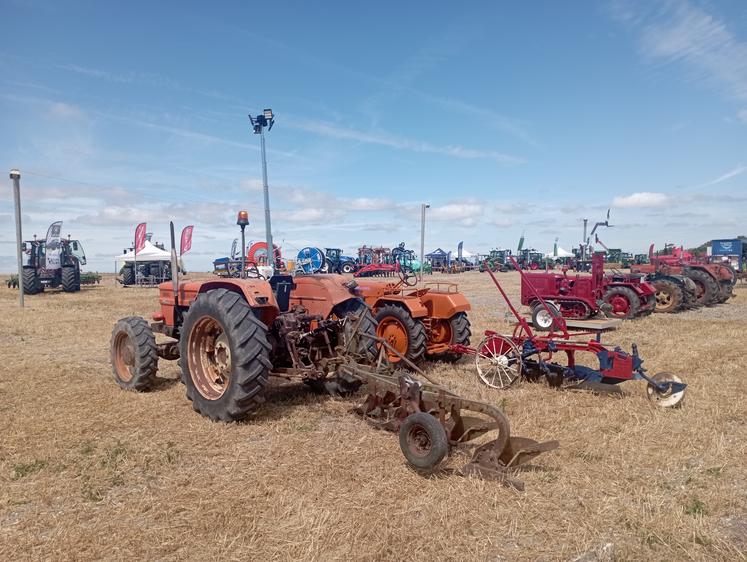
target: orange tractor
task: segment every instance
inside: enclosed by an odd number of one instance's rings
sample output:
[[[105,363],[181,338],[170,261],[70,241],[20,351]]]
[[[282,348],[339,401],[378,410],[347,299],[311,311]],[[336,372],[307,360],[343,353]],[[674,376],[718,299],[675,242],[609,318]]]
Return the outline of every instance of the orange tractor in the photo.
[[[399,269],[399,281],[385,283],[357,280],[357,292],[372,310],[378,323],[377,336],[387,341],[392,348],[411,362],[416,363],[424,358],[439,360],[455,361],[460,357],[449,349],[453,345],[469,345],[471,333],[469,320],[466,313],[470,310],[470,304],[454,283],[428,283],[422,288],[408,290],[416,284],[416,276]],[[388,360],[395,364],[402,361],[398,354],[388,350]]]

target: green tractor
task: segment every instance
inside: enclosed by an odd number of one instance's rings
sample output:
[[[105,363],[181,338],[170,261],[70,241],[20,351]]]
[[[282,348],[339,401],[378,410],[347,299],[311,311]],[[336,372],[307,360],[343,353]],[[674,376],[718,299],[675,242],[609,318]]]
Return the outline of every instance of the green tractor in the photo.
[[[22,243],[22,251],[27,255],[23,268],[23,289],[25,294],[35,294],[43,292],[46,287],[55,288],[61,287],[64,292],[75,292],[80,291],[81,283],[81,275],[80,266],[86,264],[86,258],[82,245],[79,240],[60,239],[59,268],[47,268],[47,245],[45,240],[35,240]]]
[[[479,271],[481,272],[485,271],[485,267],[484,262],[486,262],[490,270],[495,272],[499,271],[504,272],[508,271],[509,267],[507,257],[513,253],[508,249],[492,249],[485,260],[480,262],[479,267]]]

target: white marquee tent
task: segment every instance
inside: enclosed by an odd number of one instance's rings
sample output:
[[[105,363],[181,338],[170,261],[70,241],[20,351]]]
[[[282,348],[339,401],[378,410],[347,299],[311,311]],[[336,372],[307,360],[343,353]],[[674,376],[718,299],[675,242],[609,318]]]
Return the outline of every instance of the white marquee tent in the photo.
[[[146,240],[143,249],[138,252],[137,257],[137,261],[170,261],[171,255],[169,251],[163,250],[153,245],[150,241]],[[132,250],[114,258],[117,264],[124,262],[134,262],[135,258],[134,251]]]
[[[558,246],[557,251],[557,258],[561,258],[572,257],[575,255],[571,252],[567,251],[564,249]],[[547,258],[554,258],[553,251],[551,251],[544,256]]]

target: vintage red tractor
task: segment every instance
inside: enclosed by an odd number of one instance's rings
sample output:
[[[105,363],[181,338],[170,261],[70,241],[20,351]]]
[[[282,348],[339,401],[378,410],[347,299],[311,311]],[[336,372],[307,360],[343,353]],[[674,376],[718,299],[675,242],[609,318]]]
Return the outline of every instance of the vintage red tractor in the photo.
[[[357,292],[372,309],[378,322],[377,335],[387,341],[393,349],[413,363],[417,363],[424,358],[452,361],[459,357],[449,350],[449,346],[456,344],[469,345],[471,331],[467,313],[470,309],[470,304],[454,283],[426,283],[423,287],[415,289],[416,276],[399,269],[399,281],[384,283],[372,281],[357,280]],[[389,351],[389,362],[400,363],[400,356]]]
[[[604,252],[596,252],[592,258],[592,275],[578,274],[572,276],[566,271],[559,273],[544,272],[540,273],[532,272],[522,275],[521,298],[522,304],[530,307],[534,324],[537,329],[548,330],[552,324],[552,315],[578,319],[587,319],[602,312],[618,318],[631,318],[653,312],[655,305],[655,289],[638,276],[606,276],[604,272]],[[537,295],[547,302],[547,306],[542,306]]]
[[[657,294],[657,300],[663,301],[659,307],[668,312],[682,300],[686,306],[706,306],[725,302],[731,297],[735,278],[733,269],[727,265],[715,263],[703,263],[696,261],[692,254],[681,249],[668,246],[663,254],[655,254],[653,243],[649,249],[649,264],[631,264],[631,272],[646,275],[647,280],[654,282],[662,280],[669,280],[673,281],[677,278],[687,278],[694,284],[694,296],[690,296],[693,291],[684,288],[687,282],[682,284],[683,300],[676,291],[665,297]]]

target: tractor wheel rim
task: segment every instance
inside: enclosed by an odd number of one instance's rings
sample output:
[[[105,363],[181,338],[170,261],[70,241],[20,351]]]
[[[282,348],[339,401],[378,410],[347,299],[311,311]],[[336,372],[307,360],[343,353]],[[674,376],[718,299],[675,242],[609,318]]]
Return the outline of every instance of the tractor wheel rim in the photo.
[[[538,312],[536,316],[538,324],[543,328],[548,328],[552,325],[553,321],[553,317],[548,311],[543,308],[543,309]]]
[[[227,335],[218,321],[211,317],[206,316],[199,319],[195,324],[188,337],[188,363],[190,375],[196,389],[205,398],[209,400],[217,400],[224,394],[230,383],[231,371],[231,354]]]
[[[431,341],[436,344],[445,343],[451,343],[452,337],[451,324],[446,320],[436,320],[432,322],[431,329]]]
[[[389,317],[380,321],[377,330],[377,336],[385,340],[390,346],[403,355],[406,355],[408,351],[408,335],[406,329],[399,320]],[[386,352],[390,362],[396,362],[400,361],[400,357],[393,353],[391,350],[387,349]]]
[[[626,298],[620,295],[616,295],[608,302],[612,307],[613,314],[620,315],[624,315],[628,313],[630,308],[630,304]]]
[[[655,297],[656,295],[656,302],[657,306],[663,308],[668,307],[671,303],[671,296],[668,292],[664,291],[657,291]]]
[[[415,425],[408,430],[407,441],[408,447],[412,454],[418,457],[426,457],[430,452],[432,448],[432,444],[430,436],[423,426]]]
[[[135,352],[132,340],[127,332],[119,332],[115,338],[114,349],[115,364],[118,376],[123,382],[129,382],[134,376],[133,371],[135,364]]]

